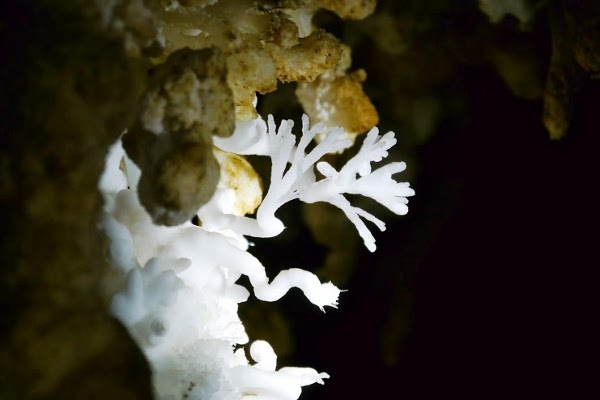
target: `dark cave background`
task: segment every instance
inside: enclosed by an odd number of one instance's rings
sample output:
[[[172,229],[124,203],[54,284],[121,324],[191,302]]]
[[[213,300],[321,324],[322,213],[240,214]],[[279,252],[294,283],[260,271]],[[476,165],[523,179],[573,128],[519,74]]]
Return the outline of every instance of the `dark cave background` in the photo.
[[[594,268],[596,231],[593,219],[597,177],[598,113],[600,102],[600,81],[587,78],[576,101],[570,128],[563,140],[550,140],[542,122],[542,99],[518,99],[490,65],[455,59],[452,78],[434,88],[442,96],[460,98],[460,112],[446,112],[429,140],[415,145],[402,140],[403,130],[391,127],[413,160],[413,175],[409,179],[417,195],[410,199],[408,216],[386,218],[387,232],[375,233],[378,249],[374,254],[361,247],[357,269],[340,300],[339,309],[328,309],[325,315],[307,303],[300,293],[292,291],[283,300],[284,315],[289,318],[297,344],[292,357],[280,359],[282,365],[307,365],[331,375],[324,386],[314,385],[304,388],[302,399],[376,398],[384,397],[414,399],[443,395],[464,398],[491,398],[505,394],[539,395],[564,393],[568,397],[586,389],[571,382],[586,375],[575,366],[587,358],[583,346],[592,291],[584,277]],[[456,26],[474,20],[496,32],[496,45],[504,40],[528,40],[541,60],[540,80],[544,79],[550,55],[547,14],[538,14],[536,25],[528,32],[514,34],[516,22],[510,18],[493,27],[475,9],[444,16],[446,25]],[[275,253],[272,245],[258,243],[254,253],[272,270],[284,263],[314,267],[322,262],[324,250],[314,243],[308,231],[285,233]],[[384,124],[395,120],[389,110],[394,103],[393,89],[376,85],[387,77],[372,74],[378,61],[371,42],[354,49],[354,65],[368,70],[367,93],[371,95]],[[286,223],[301,211],[289,205]],[[435,65],[420,65],[425,80]],[[402,75],[401,67],[390,66],[386,71]],[[388,347],[385,335],[396,337],[396,343]],[[444,38],[440,47],[448,46]]]
[[[540,121],[541,103],[515,99],[490,72],[470,72],[465,84],[468,121],[445,121],[430,142],[418,148],[422,171],[411,184],[417,195],[410,199],[408,216],[387,220],[387,232],[376,233],[378,249],[374,254],[361,249],[357,270],[346,292],[341,295],[339,309],[328,309],[325,315],[306,301],[301,294],[292,291],[281,301],[297,341],[294,357],[283,361],[289,365],[308,365],[332,375],[323,387],[315,385],[304,388],[304,399],[372,398],[377,393],[394,393],[393,398],[426,398],[430,395],[453,395],[474,399],[524,389],[533,394],[552,393],[559,388],[572,392],[565,367],[580,357],[575,337],[588,334],[583,326],[593,291],[583,277],[594,269],[596,230],[592,217],[597,167],[597,112],[600,101],[600,84],[591,81],[580,101],[573,128],[562,142],[550,141]],[[268,266],[319,264],[324,252],[311,241],[309,233],[304,232],[276,251],[267,244],[253,252]],[[395,354],[396,365],[386,366],[382,359],[381,337],[390,314],[399,313],[405,326],[397,327],[401,343]]]

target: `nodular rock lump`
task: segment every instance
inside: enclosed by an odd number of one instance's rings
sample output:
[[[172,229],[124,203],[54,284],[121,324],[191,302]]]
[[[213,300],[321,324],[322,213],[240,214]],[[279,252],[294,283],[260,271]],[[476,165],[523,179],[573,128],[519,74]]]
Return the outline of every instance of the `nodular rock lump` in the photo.
[[[364,133],[379,123],[377,111],[363,90],[362,84],[366,78],[366,72],[361,69],[348,73],[351,63],[351,49],[345,45],[341,45],[342,52],[340,59],[335,69],[329,70],[323,73],[313,82],[298,83],[296,94],[305,111],[314,122],[324,122],[330,126],[341,126],[349,133],[352,141],[357,134]]]
[[[211,199],[219,179],[219,166],[212,152],[212,135],[227,137],[233,132],[235,120],[233,96],[226,81],[225,59],[217,48],[198,50],[182,49],[171,54],[165,63],[152,70],[150,74],[151,83],[142,103],[138,119],[123,138],[123,145],[128,154],[142,171],[138,189],[141,203],[152,217],[155,223],[170,226],[178,225],[192,218],[200,207]]]
[[[274,1],[222,0],[217,2],[207,1],[187,1],[178,8],[163,10],[158,17],[165,44],[165,51],[160,60],[180,48],[201,49],[215,47],[221,50],[226,60],[227,70],[227,81],[234,94],[236,120],[249,121],[258,117],[253,102],[256,93],[265,94],[277,90],[277,82],[312,82],[322,73],[335,67],[341,56],[341,45],[338,39],[322,30],[314,29],[310,20],[318,5],[305,5],[299,1]],[[304,27],[300,29],[290,14],[296,13],[303,14]],[[300,36],[299,29],[306,33]]]

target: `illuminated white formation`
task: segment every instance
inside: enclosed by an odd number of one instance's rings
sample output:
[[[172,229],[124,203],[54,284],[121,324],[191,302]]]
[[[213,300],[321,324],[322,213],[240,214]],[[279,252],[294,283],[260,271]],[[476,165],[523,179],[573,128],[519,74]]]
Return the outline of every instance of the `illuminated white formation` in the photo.
[[[107,158],[105,172],[99,184],[105,200],[104,228],[111,240],[110,255],[114,266],[124,276],[124,285],[113,298],[112,311],[128,329],[145,353],[152,367],[155,392],[160,399],[180,398],[225,400],[232,399],[298,399],[302,386],[322,382],[328,375],[309,368],[276,368],[276,355],[268,343],[256,340],[249,349],[255,363],[251,365],[241,349],[234,351],[236,345],[246,344],[249,340],[237,313],[238,305],[251,294],[236,282],[243,274],[248,277],[257,298],[266,301],[279,300],[292,286],[301,289],[309,301],[323,310],[327,306],[336,307],[340,290],[331,283],[323,283],[311,272],[296,268],[282,271],[270,281],[262,264],[250,253],[244,235],[266,237],[276,236],[285,226],[275,215],[276,210],[290,200],[297,199],[307,202],[326,201],[342,209],[356,226],[366,245],[371,251],[375,250],[375,241],[360,216],[384,230],[384,223],[367,212],[351,205],[343,195],[349,193],[369,196],[399,215],[407,212],[406,197],[415,194],[406,183],[397,183],[390,176],[405,169],[404,163],[393,163],[371,172],[371,162],[380,162],[395,143],[393,132],[379,137],[376,127],[370,131],[357,155],[338,171],[325,162],[318,162],[323,155],[349,147],[351,143],[341,128],[328,128],[321,123],[309,128],[308,117],[303,116],[302,137],[297,145],[292,131],[293,121],[282,121],[277,130],[272,116],[268,120],[268,127],[262,119],[238,124],[236,131],[230,139],[215,138],[215,144],[224,152],[266,155],[272,160],[271,183],[254,219],[239,214],[249,211],[238,204],[253,204],[253,198],[241,203],[237,197],[260,195],[260,189],[238,190],[241,184],[255,185],[253,173],[240,173],[235,182],[236,189],[221,182],[213,198],[197,212],[203,227],[188,222],[176,227],[156,226],[138,201],[136,189],[140,171],[125,155],[119,142],[112,147]],[[317,134],[324,134],[324,139],[306,154],[307,147]],[[326,178],[316,180],[314,165]]]

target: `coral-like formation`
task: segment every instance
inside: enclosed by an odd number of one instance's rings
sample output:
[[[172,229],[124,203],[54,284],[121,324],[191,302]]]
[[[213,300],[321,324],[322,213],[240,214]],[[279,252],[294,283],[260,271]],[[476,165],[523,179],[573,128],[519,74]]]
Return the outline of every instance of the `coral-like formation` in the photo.
[[[308,117],[303,117],[302,136],[296,148],[291,121],[283,121],[278,130],[270,115],[268,130],[260,118],[251,124],[242,122],[230,138],[215,137],[222,168],[228,172],[209,202],[197,211],[201,227],[188,222],[175,227],[156,226],[138,202],[136,190],[142,182],[135,165],[128,160],[118,141],[107,158],[106,170],[99,184],[105,200],[104,228],[111,240],[110,252],[114,265],[126,278],[126,283],[114,297],[111,309],[129,330],[152,364],[154,389],[160,398],[170,398],[182,393],[193,399],[239,399],[252,395],[280,399],[297,399],[303,386],[321,381],[329,375],[307,368],[283,368],[275,371],[275,353],[267,342],[254,342],[249,351],[257,364],[250,365],[241,352],[234,352],[234,346],[246,344],[249,339],[237,314],[238,304],[247,300],[250,293],[236,282],[243,275],[248,277],[256,298],[265,301],[277,301],[293,287],[301,289],[307,299],[322,310],[327,306],[336,307],[340,290],[330,282],[323,283],[311,272],[297,268],[282,271],[270,281],[262,264],[247,252],[248,244],[243,236],[273,237],[284,231],[283,223],[274,215],[278,208],[294,198],[310,203],[321,201],[338,206],[356,226],[368,249],[375,251],[375,240],[360,217],[367,219],[383,230],[385,225],[371,214],[351,204],[342,194],[349,193],[371,197],[397,214],[406,214],[407,198],[415,193],[406,183],[396,183],[390,176],[405,169],[404,163],[392,163],[372,172],[370,163],[380,161],[388,155],[387,150],[396,143],[392,132],[379,137],[376,127],[370,131],[359,152],[338,173],[327,162],[319,162],[316,167],[326,178],[317,181],[312,167],[324,154],[338,151],[352,144],[340,128],[328,129],[322,122],[309,128]],[[223,150],[269,156],[272,163],[270,186],[262,202],[253,169],[240,158]],[[325,138],[305,155],[306,149],[319,132]],[[255,219],[243,216],[256,208],[255,198],[259,204]],[[127,174],[120,169],[124,163]]]
[[[373,199],[398,215],[406,215],[408,199],[414,192],[407,183],[399,183],[391,179],[392,175],[402,171],[407,167],[404,162],[392,163],[374,171],[371,170],[371,163],[380,161],[388,155],[388,151],[396,142],[393,131],[379,137],[377,128],[373,128],[368,134],[358,153],[338,171],[325,161],[318,162],[324,155],[341,151],[353,145],[346,132],[340,127],[329,128],[322,122],[309,128],[309,118],[305,115],[302,122],[302,136],[297,146],[291,132],[293,121],[283,121],[277,129],[273,117],[269,116],[268,126],[260,119],[248,129],[239,129],[229,138],[217,138],[216,143],[221,149],[242,154],[268,155],[272,161],[271,186],[257,211],[257,220],[245,218],[232,218],[225,215],[215,215],[200,208],[201,220],[212,220],[216,229],[232,229],[242,234],[260,237],[271,237],[280,234],[284,228],[283,224],[274,213],[287,202],[298,198],[307,203],[326,202],[340,208],[355,225],[367,248],[375,251],[375,240],[361,218],[372,222],[381,230],[385,230],[385,224],[370,213],[358,207],[352,206],[343,194],[359,194]],[[324,138],[309,152],[304,154],[312,140],[319,134]],[[313,164],[325,178],[316,181]],[[287,169],[288,162],[292,163]]]

